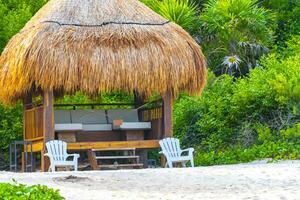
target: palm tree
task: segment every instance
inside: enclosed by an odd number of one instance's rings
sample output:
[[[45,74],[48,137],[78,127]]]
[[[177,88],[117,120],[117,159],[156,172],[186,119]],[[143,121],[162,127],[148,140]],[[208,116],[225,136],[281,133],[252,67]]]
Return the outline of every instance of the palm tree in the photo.
[[[190,32],[191,33],[195,33],[199,28],[198,9],[197,5],[193,2],[188,0],[140,0],[153,10],[162,16],[171,21],[176,23],[186,30]]]
[[[228,72],[231,74],[239,75],[247,73],[251,67],[255,67],[260,56],[267,52],[268,52],[268,46],[271,42],[273,33],[270,27],[273,18],[271,13],[267,10],[258,6],[256,0],[209,0],[200,16],[201,24],[200,38],[208,59],[209,65],[216,73],[224,73]],[[229,63],[230,59],[234,63]],[[239,58],[239,61],[233,58]]]

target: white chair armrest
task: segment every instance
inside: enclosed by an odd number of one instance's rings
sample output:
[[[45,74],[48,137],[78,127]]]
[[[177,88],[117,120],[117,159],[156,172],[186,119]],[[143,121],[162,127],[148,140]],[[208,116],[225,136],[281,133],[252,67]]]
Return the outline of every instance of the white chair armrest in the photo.
[[[190,156],[190,154],[193,154],[194,150],[194,148],[188,148],[181,151],[183,154],[183,152],[187,152],[188,151]]]
[[[49,154],[47,153],[45,153],[44,156],[48,156],[49,158]]]
[[[163,151],[160,151],[159,154],[163,154]]]
[[[79,158],[81,156],[78,154],[67,154],[67,157],[74,157],[74,160]]]

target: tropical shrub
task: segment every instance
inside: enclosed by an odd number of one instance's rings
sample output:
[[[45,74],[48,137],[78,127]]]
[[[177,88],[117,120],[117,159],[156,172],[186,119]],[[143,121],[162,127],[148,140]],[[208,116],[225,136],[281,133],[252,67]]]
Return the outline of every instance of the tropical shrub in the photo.
[[[47,2],[47,0],[0,0],[0,51],[2,51],[4,47],[10,38],[18,32],[41,6]]]
[[[244,74],[249,72],[250,68],[255,67],[260,56],[267,52],[272,40],[272,14],[264,8],[258,6],[257,2],[254,0],[210,0],[205,5],[200,17],[201,24],[200,41],[208,60],[209,65],[215,73],[219,74],[226,73],[238,75]]]
[[[216,151],[205,152],[197,151],[195,158],[195,165],[210,165],[227,164],[231,164],[242,163],[268,158],[273,159],[269,161],[272,161],[288,159],[300,159],[300,145],[298,144],[286,142],[280,142],[271,142],[258,145],[255,144],[248,148],[245,148],[237,146],[229,148],[224,150]]]
[[[294,158],[298,157],[299,130],[300,114],[300,65],[299,67],[300,57],[299,49],[300,43],[299,36],[295,36],[288,44],[288,48],[284,51],[285,59],[279,54],[271,54],[267,57],[261,60],[260,66],[250,71],[249,77],[235,79],[228,75],[223,75],[217,78],[211,73],[209,77],[208,84],[201,97],[191,97],[182,95],[177,101],[174,108],[174,120],[175,136],[180,138],[184,145],[196,147],[203,155],[209,156],[223,156],[223,152],[235,154],[234,151],[243,151],[246,149],[255,149],[259,152],[259,148],[266,149],[268,153],[258,156],[258,152],[250,159],[261,158],[265,156],[270,156],[269,145],[272,146],[272,157],[277,158],[285,158],[286,156],[278,152],[273,152],[279,150],[288,146],[289,151]],[[295,144],[295,151],[290,151],[292,144]],[[237,159],[242,161],[242,157]],[[209,154],[203,154],[204,151]]]
[[[14,184],[4,183],[0,183],[0,196],[2,200],[12,200],[16,199],[25,200],[36,200],[40,199],[47,200],[63,200],[64,198],[60,195],[58,190],[51,189],[45,186],[39,185],[28,186],[21,184],[19,184],[15,182]]]
[[[194,33],[199,27],[199,21],[197,16],[198,8],[195,3],[189,0],[140,0],[153,10],[162,16],[171,21],[176,23],[182,27],[183,28],[192,33]]]
[[[21,105],[18,105],[14,107],[7,107],[0,104],[0,154],[0,158],[4,156],[7,160],[7,154],[9,147],[9,145],[12,141],[21,139],[22,137],[23,126],[22,121],[22,110],[23,110]],[[4,153],[5,151],[5,155],[3,155]]]
[[[298,34],[300,34],[300,0],[261,0],[262,7],[263,6],[271,10],[275,13],[277,26],[275,30],[275,43],[280,46],[285,46],[285,42],[290,39],[293,35]]]

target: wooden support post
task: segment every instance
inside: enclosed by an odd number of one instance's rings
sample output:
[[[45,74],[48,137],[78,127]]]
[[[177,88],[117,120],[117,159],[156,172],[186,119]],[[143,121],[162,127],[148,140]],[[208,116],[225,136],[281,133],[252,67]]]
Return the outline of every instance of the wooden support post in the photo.
[[[173,97],[171,92],[169,91],[164,95],[163,100],[163,138],[172,137],[173,135],[172,119],[173,107]],[[161,159],[161,167],[164,167],[166,162],[166,160],[164,156],[162,154]]]
[[[25,110],[29,109],[33,107],[32,102],[32,94],[30,93],[26,95],[26,96],[23,100],[23,109]]]
[[[43,101],[43,115],[44,121],[43,128],[44,140],[43,151],[40,153],[42,154],[41,157],[42,161],[41,162],[41,170],[43,171],[47,171],[49,167],[50,163],[48,158],[45,155],[44,157],[45,149],[45,143],[50,140],[53,140],[54,138],[55,133],[54,126],[54,106],[53,108],[54,100],[53,91],[47,90],[45,92],[44,90]]]
[[[143,105],[144,104],[144,100],[142,96],[140,95],[135,91],[134,94],[134,102],[135,108],[137,108]]]
[[[26,138],[26,134],[30,134],[31,133],[26,133],[26,117],[25,113],[27,109],[31,109],[32,107],[32,94],[30,93],[28,94],[27,94],[23,100],[23,140],[25,141],[27,137]],[[25,167],[27,163],[25,165],[24,153],[22,153],[22,172],[25,172],[26,171]],[[25,147],[24,148],[25,150]]]
[[[95,152],[93,152],[90,148],[87,152],[88,156],[88,160],[91,166],[92,170],[97,170],[98,168],[97,160],[95,158]]]
[[[134,102],[135,108],[139,108],[140,106],[144,105],[144,100],[142,96],[137,93],[139,92],[134,91]],[[138,110],[138,117],[140,121],[144,120],[142,118],[142,114],[141,110]]]
[[[173,99],[172,94],[171,92],[167,92],[163,98],[163,122],[164,122],[163,126],[163,130],[164,138],[168,137],[172,137],[173,135],[172,121],[173,103]]]

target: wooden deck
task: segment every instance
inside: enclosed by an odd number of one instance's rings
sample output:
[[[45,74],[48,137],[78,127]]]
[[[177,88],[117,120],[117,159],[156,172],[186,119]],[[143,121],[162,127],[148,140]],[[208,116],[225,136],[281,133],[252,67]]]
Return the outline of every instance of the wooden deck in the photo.
[[[140,140],[138,141],[119,141],[99,142],[84,142],[72,143],[68,143],[68,150],[79,150],[98,149],[102,149],[121,148],[129,148],[144,149],[159,148],[159,140]],[[43,140],[39,141],[34,141],[33,144],[33,152],[38,152],[43,150]]]

